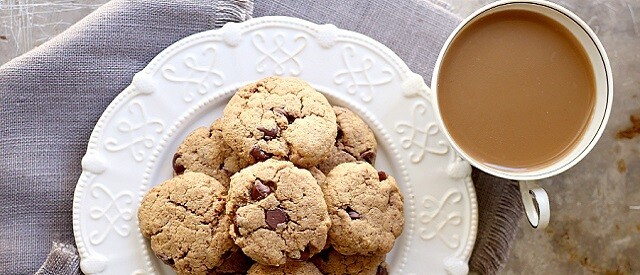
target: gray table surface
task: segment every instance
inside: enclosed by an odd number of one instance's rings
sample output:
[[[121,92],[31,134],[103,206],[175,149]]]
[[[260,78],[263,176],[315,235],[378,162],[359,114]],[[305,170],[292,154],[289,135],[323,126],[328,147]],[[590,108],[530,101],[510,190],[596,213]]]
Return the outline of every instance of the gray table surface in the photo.
[[[609,124],[600,141],[591,153],[575,167],[560,175],[540,182],[549,194],[552,210],[552,219],[549,228],[543,231],[532,231],[526,221],[522,221],[511,255],[502,274],[559,274],[640,274],[640,185],[640,138],[630,139],[617,139],[616,133],[631,126],[630,115],[640,115],[640,0],[553,0],[581,16],[595,31],[607,49],[613,70],[615,96]],[[82,1],[66,0],[38,1],[34,0],[0,0],[0,65],[43,43],[103,4],[107,0],[86,0]],[[431,0],[463,18],[491,0]]]

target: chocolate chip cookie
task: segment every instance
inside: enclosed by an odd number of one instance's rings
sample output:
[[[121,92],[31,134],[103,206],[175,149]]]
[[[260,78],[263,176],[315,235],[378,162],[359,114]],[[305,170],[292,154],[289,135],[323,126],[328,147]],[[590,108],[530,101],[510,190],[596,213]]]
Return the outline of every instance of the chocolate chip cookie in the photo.
[[[248,271],[247,275],[287,275],[291,274],[300,275],[323,275],[316,266],[309,262],[290,262],[280,267],[272,266],[267,266],[256,263]]]
[[[336,117],[326,98],[302,80],[295,78],[269,77],[240,88],[232,98],[224,110],[223,136],[227,144],[250,162],[259,162],[271,158],[288,160],[301,167],[312,167],[324,160],[329,154],[334,143],[337,132]]]
[[[337,133],[335,142],[328,157],[318,165],[318,169],[327,174],[336,166],[342,163],[358,161],[365,161],[373,165],[375,161],[377,153],[377,142],[374,133],[364,121],[356,114],[346,108],[334,106],[333,109],[336,115],[337,125]]]
[[[229,231],[238,246],[242,248],[243,252],[257,262],[266,265],[281,265],[291,260],[306,260],[324,248],[327,237],[327,233],[331,224],[322,192],[320,187],[309,171],[295,167],[291,162],[270,159],[264,162],[257,163],[242,170],[231,177],[226,213],[230,216],[232,223]]]
[[[391,250],[396,238],[401,234],[404,222],[403,213],[403,200],[396,183],[395,179],[383,171],[378,171],[372,166],[365,162],[353,162],[338,165],[328,174],[324,188],[325,197],[332,223],[329,233],[329,242],[335,250],[344,255],[351,255],[355,254],[368,255],[386,254]]]
[[[153,188],[144,197],[138,211],[139,228],[144,237],[150,239],[151,248],[162,261],[173,267],[178,274],[208,274],[223,262],[223,257],[233,246],[233,241],[230,236],[228,230],[231,223],[228,216],[224,214],[226,199],[226,188],[213,178],[201,173],[187,172],[182,175],[172,178]]]
[[[327,249],[316,255],[311,260],[323,274],[328,275],[379,275],[382,270],[387,269],[381,266],[385,258],[385,254],[368,256],[364,255],[343,255],[332,249]]]
[[[191,132],[180,145],[173,158],[173,169],[176,176],[188,171],[204,173],[215,178],[226,187],[228,187],[231,175],[250,164],[243,158],[240,158],[229,146],[225,144],[222,137],[221,124],[221,118],[212,123],[210,127],[200,127]]]

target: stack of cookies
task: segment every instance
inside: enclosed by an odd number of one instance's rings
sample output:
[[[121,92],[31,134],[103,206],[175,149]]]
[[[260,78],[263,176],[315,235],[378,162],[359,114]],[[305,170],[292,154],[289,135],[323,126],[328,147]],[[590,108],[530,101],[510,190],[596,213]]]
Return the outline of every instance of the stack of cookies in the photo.
[[[213,122],[209,128],[203,127],[196,129],[182,142],[173,158],[174,177],[151,189],[143,199],[138,212],[139,226],[143,235],[150,240],[151,248],[159,258],[180,274],[388,274],[384,257],[392,248],[403,227],[403,201],[394,177],[373,168],[378,147],[374,134],[364,121],[351,111],[341,107],[332,107],[324,96],[298,78],[268,77],[239,89],[225,108],[223,117]]]

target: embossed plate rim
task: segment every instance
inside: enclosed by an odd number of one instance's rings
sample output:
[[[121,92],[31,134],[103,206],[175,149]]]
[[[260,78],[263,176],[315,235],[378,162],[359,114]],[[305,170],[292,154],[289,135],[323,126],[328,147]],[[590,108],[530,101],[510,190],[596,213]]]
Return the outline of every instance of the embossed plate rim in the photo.
[[[304,20],[286,17],[262,17],[239,23],[229,23],[220,29],[202,32],[182,39],[170,46],[159,54],[139,73],[134,78],[131,84],[112,101],[100,118],[91,135],[85,156],[82,161],[83,170],[74,194],[73,213],[73,227],[77,245],[82,259],[81,266],[85,273],[99,273],[103,271],[108,260],[96,253],[91,257],[89,252],[92,248],[83,240],[80,213],[83,197],[95,190],[85,191],[85,188],[104,172],[106,160],[100,155],[94,154],[98,145],[105,142],[104,131],[117,112],[125,108],[125,104],[129,103],[129,112],[134,112],[131,108],[138,96],[152,95],[155,89],[151,73],[159,72],[160,66],[174,55],[180,54],[182,50],[199,43],[212,42],[228,47],[236,47],[242,40],[244,34],[263,28],[285,29],[307,35],[322,48],[328,49],[338,42],[357,45],[371,51],[398,71],[404,97],[418,97],[424,101],[422,113],[427,112],[430,106],[429,89],[420,76],[411,72],[404,62],[385,46],[361,34],[339,29],[332,25],[318,25]],[[470,215],[468,238],[462,243],[463,249],[457,249],[456,254],[443,259],[447,272],[456,274],[466,272],[468,268],[465,263],[469,257],[475,241],[477,226],[477,204],[474,190],[470,175],[470,166],[453,152],[448,144],[440,142],[439,146],[447,147],[443,155],[449,159],[440,169],[446,170],[450,177],[462,182],[464,194],[460,194],[461,198],[453,199],[454,203],[464,198],[468,199],[470,208],[465,210]],[[158,154],[157,149],[163,147],[180,121],[194,116],[198,108],[206,108],[206,104],[225,97],[231,89],[237,88],[240,83],[215,85],[213,95],[202,93],[200,99],[177,119],[165,125],[160,120],[160,133],[163,139],[148,149],[154,153],[144,164],[145,168],[143,181],[149,181],[149,173],[154,165]],[[344,99],[353,108],[358,108],[360,115],[364,114],[368,120],[377,122],[375,128],[381,129],[378,133],[383,133],[385,141],[391,140],[389,132],[403,134],[402,130],[398,127],[384,128],[371,112],[363,111],[361,106]],[[340,98],[356,97],[366,103],[372,100],[374,94],[369,94],[369,98],[359,90],[352,92],[349,87],[347,93],[331,95]],[[137,230],[137,220],[131,209],[123,215],[118,208],[119,213],[116,219],[122,216],[128,221],[135,220],[134,234],[140,234]],[[108,189],[103,190],[113,202],[107,205],[118,207],[119,193],[114,197]],[[400,157],[400,150],[406,147],[390,142],[391,151]],[[145,270],[138,269],[135,273],[143,273],[154,269],[150,260],[146,256],[147,262]],[[404,253],[402,266],[397,269],[401,272],[409,251],[408,245],[404,251],[395,253]],[[441,200],[435,215],[448,201],[450,194]],[[410,241],[414,234],[414,228],[405,229],[405,234],[411,235],[404,242]],[[140,195],[137,200],[130,198],[128,203],[137,206]],[[144,183],[136,190],[143,194],[146,190]],[[416,199],[411,192],[409,199],[414,207]],[[422,148],[420,159],[428,148]],[[434,125],[430,124],[426,129],[428,133]],[[415,104],[413,112],[419,109],[419,104]],[[311,83],[316,87],[325,83]],[[435,125],[436,132],[430,134],[437,134],[439,126]],[[110,209],[104,209],[103,216]],[[414,184],[419,180],[413,177]],[[408,174],[401,176],[408,179]],[[418,219],[417,213],[412,218]],[[165,132],[164,126],[170,129]],[[370,93],[374,91],[370,86]],[[389,155],[393,159],[397,156]],[[356,83],[355,76],[352,81]]]

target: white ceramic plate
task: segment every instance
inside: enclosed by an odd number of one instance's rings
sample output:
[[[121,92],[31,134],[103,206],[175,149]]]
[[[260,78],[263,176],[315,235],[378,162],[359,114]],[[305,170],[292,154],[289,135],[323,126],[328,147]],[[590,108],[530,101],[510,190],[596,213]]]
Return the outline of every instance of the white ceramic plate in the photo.
[[[477,206],[470,176],[471,166],[457,156],[446,141],[435,121],[428,88],[421,77],[413,72],[389,49],[368,37],[328,25],[318,25],[298,19],[283,17],[263,17],[190,36],[179,41],[162,52],[142,71],[133,78],[132,82],[107,108],[93,130],[82,164],[83,171],[78,181],[74,197],[73,214],[74,233],[81,258],[81,269],[88,274],[174,274],[156,258],[138,229],[136,212],[141,198],[153,186],[172,176],[171,159],[177,147],[190,131],[199,126],[206,126],[221,115],[225,105],[235,90],[245,84],[270,75],[297,76],[309,82],[334,104],[345,106],[360,114],[375,131],[379,145],[377,168],[387,171],[397,179],[405,200],[405,228],[387,259],[393,274],[460,274],[468,272],[467,263],[474,244],[477,226]]]

